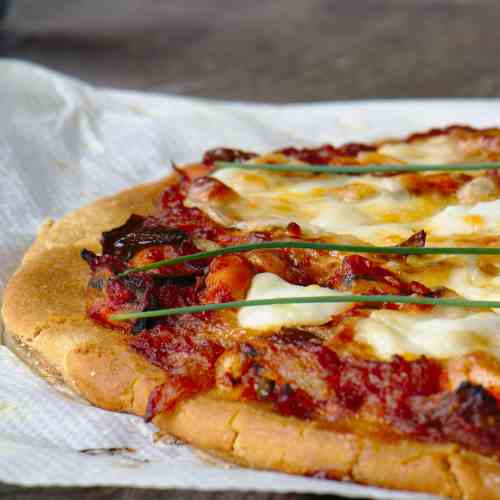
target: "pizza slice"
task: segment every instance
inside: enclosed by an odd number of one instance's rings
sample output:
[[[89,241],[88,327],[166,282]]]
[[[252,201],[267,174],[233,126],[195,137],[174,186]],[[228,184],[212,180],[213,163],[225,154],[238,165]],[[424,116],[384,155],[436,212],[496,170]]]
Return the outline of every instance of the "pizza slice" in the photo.
[[[202,162],[175,169],[175,174],[162,182],[137,187],[73,212],[59,221],[46,223],[4,292],[3,316],[11,344],[96,406],[143,416],[162,431],[228,460],[245,466],[470,499],[500,498],[500,169],[500,130],[453,126],[397,140],[306,149],[288,148],[265,155],[223,148],[206,152]]]

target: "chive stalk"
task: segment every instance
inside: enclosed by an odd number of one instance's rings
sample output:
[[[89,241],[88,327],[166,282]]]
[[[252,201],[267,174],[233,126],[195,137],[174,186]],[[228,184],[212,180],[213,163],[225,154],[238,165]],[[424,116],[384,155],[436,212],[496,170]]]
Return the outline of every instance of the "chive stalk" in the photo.
[[[441,164],[437,165],[419,164],[397,164],[393,165],[389,164],[347,165],[323,165],[301,164],[256,164],[232,162],[215,162],[215,170],[231,168],[246,170],[264,170],[278,172],[321,173],[332,174],[361,174],[384,173],[406,173],[434,171],[439,172],[471,171],[488,170],[496,170],[500,169],[500,163],[482,163],[460,164]]]
[[[275,298],[255,300],[236,301],[221,303],[213,303],[182,307],[139,312],[128,312],[111,315],[110,319],[115,321],[146,318],[153,318],[174,315],[187,314],[228,309],[283,304],[339,303],[392,303],[426,305],[449,307],[492,308],[500,308],[500,301],[471,300],[459,298],[451,299],[415,296],[393,295],[352,295],[301,297]]]
[[[239,253],[254,250],[289,248],[325,250],[330,251],[335,251],[347,253],[362,253],[400,255],[500,255],[500,248],[494,247],[415,247],[356,245],[323,243],[302,241],[271,241],[265,242],[253,243],[224,247],[218,249],[201,252],[158,261],[142,266],[129,269],[118,275],[122,276],[130,273],[147,271],[163,267],[176,265],[191,261],[211,258],[231,253]]]

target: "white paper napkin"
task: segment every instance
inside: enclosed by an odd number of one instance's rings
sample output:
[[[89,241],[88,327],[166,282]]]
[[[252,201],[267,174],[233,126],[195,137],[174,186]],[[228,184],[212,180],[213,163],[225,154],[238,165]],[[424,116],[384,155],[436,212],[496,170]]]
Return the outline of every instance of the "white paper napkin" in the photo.
[[[180,163],[197,159],[209,148],[224,146],[261,151],[292,145],[310,145],[328,142],[365,141],[458,122],[481,126],[500,125],[500,100],[417,100],[345,102],[279,106],[220,102],[96,89],[33,65],[4,59],[0,64],[0,284],[2,290],[43,220],[49,217],[57,218],[100,197],[133,185],[166,176],[171,160]],[[0,481],[25,485],[113,485],[210,490],[246,489],[282,492],[291,491],[327,493],[385,499],[415,499],[432,497],[359,486],[350,483],[320,480],[216,465],[203,460],[186,445],[153,443],[153,429],[138,418],[104,411],[71,400],[37,377],[4,347],[0,347]],[[111,456],[81,450],[98,448],[131,448]]]

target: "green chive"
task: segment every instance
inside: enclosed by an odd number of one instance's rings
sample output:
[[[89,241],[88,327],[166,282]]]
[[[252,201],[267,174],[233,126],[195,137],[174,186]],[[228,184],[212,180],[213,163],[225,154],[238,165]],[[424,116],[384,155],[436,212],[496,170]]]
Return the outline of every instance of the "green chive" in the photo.
[[[222,303],[214,303],[141,312],[129,312],[121,313],[110,316],[111,320],[124,320],[144,318],[150,318],[174,315],[185,314],[227,309],[249,307],[282,304],[336,303],[347,303],[351,302],[364,303],[394,303],[456,307],[483,308],[500,308],[500,301],[493,301],[458,299],[448,299],[425,297],[394,295],[341,295],[336,297],[328,296],[306,297],[272,298],[268,299],[237,301]]]
[[[246,170],[265,170],[277,172],[293,172],[316,173],[339,174],[360,174],[383,173],[395,173],[437,171],[441,172],[454,171],[500,170],[500,163],[449,164],[431,165],[426,164],[380,165],[374,164],[362,166],[358,165],[319,165],[297,164],[256,164],[224,162],[215,162],[216,170],[230,168],[234,168]]]
[[[273,241],[269,242],[252,243],[225,247],[213,250],[196,253],[158,261],[150,264],[130,269],[120,274],[119,277],[134,272],[142,272],[166,266],[171,266],[194,260],[198,260],[215,257],[221,255],[232,253],[239,253],[253,250],[266,249],[295,248],[324,250],[351,253],[395,254],[404,255],[500,255],[500,248],[492,247],[411,247],[389,246],[373,246],[321,243],[298,241]]]

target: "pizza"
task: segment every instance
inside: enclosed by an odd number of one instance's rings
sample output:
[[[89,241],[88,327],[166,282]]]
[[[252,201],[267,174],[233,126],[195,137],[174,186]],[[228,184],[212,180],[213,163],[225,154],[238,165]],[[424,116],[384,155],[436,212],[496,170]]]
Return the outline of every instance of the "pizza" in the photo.
[[[500,297],[500,172],[500,130],[453,126],[376,143],[282,149],[265,155],[223,147],[207,152],[199,163],[174,168],[174,174],[162,181],[140,186],[97,201],[56,221],[46,221],[6,289],[2,313],[10,342],[41,368],[93,404],[106,409],[139,415],[154,423],[160,431],[242,466],[468,499],[500,499],[500,311],[494,301]],[[262,301],[249,308],[246,301]]]

